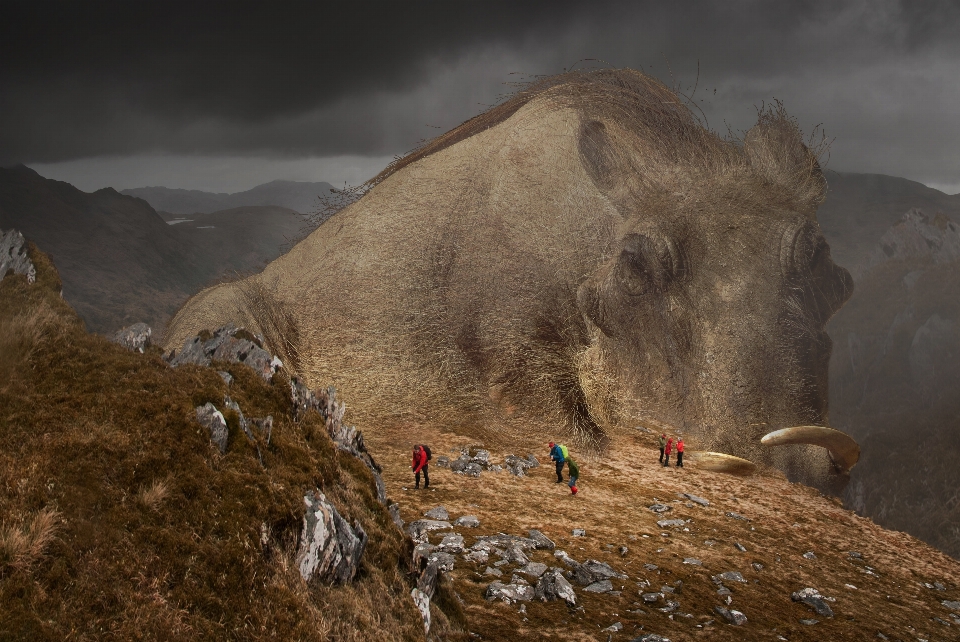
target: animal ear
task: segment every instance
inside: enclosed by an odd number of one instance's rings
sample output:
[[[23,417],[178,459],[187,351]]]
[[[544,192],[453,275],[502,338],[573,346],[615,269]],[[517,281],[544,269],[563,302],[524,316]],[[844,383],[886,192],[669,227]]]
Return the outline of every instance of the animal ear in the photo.
[[[801,131],[794,120],[788,117],[780,105],[761,114],[758,123],[748,131],[744,139],[744,153],[752,169],[762,178],[791,192],[801,205],[816,207],[824,200],[826,184],[816,156],[803,142]]]
[[[638,296],[665,291],[670,283],[685,273],[683,257],[678,246],[673,239],[667,236],[655,234],[632,233],[624,237],[621,252],[614,269],[614,276],[620,289],[632,296]]]
[[[578,142],[579,152],[587,172],[596,185],[605,192],[611,189],[616,182],[617,166],[614,148],[610,140],[606,126],[601,122],[594,119],[581,123]]]

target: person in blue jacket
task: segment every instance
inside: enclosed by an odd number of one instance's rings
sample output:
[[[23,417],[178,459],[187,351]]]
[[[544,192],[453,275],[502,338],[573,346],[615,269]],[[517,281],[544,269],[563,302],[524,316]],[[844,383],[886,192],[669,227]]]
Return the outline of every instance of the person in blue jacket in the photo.
[[[550,452],[550,458],[555,461],[557,479],[557,483],[563,483],[562,471],[565,463],[566,463],[565,447],[559,444],[555,444],[554,442],[549,442]]]

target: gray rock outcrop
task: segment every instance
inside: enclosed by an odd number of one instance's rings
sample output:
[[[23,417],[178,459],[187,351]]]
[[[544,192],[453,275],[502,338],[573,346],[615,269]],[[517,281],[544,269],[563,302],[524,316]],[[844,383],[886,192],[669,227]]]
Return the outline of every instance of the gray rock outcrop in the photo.
[[[132,351],[143,353],[145,347],[149,346],[152,333],[150,326],[141,322],[125,327],[118,331],[109,338],[112,342],[116,343]]]
[[[814,588],[807,587],[791,594],[791,599],[796,602],[800,602],[808,606],[815,611],[816,614],[825,617],[833,617],[834,613],[822,595]]]
[[[208,402],[205,405],[196,407],[196,417],[198,422],[206,429],[211,440],[222,454],[226,452],[229,434],[226,422],[222,414],[213,404]]]
[[[534,590],[534,594],[537,599],[544,602],[560,599],[565,601],[570,606],[576,606],[576,595],[572,586],[565,578],[561,569],[554,567],[541,575]]]
[[[265,380],[269,381],[273,374],[282,367],[282,362],[261,347],[262,342],[256,342],[246,338],[235,336],[239,334],[253,336],[231,324],[219,328],[206,338],[200,335],[187,339],[179,353],[171,354],[167,361],[174,367],[189,363],[208,367],[213,361],[223,361],[248,365]]]
[[[2,280],[11,269],[16,274],[25,275],[29,284],[35,283],[36,271],[35,267],[28,257],[25,248],[25,240],[22,234],[16,230],[10,229],[5,232],[0,229],[0,280]]]
[[[318,489],[305,494],[304,501],[306,508],[297,559],[297,565],[303,579],[308,582],[315,581],[330,583],[344,583],[353,579],[356,574],[368,537],[358,522],[351,526],[342,518],[336,509]]]

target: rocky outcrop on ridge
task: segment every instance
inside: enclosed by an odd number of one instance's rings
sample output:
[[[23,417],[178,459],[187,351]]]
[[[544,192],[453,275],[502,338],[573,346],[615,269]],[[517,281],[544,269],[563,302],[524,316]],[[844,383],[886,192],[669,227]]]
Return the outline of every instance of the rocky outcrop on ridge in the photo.
[[[22,234],[15,230],[11,229],[6,231],[0,230],[0,281],[4,278],[8,272],[12,270],[14,274],[26,275],[29,284],[36,280],[36,271],[35,267],[28,257],[25,248],[25,240]]]
[[[187,339],[179,352],[172,352],[165,357],[172,367],[177,367],[187,363],[204,366],[208,366],[214,361],[221,361],[243,363],[254,369],[264,380],[269,381],[273,374],[283,367],[282,361],[263,348],[263,340],[236,326],[229,324],[215,330],[212,334],[206,333]]]

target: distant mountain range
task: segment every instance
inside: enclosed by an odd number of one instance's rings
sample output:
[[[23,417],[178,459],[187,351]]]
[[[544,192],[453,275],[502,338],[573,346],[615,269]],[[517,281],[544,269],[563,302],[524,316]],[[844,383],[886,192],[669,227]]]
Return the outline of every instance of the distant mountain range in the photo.
[[[302,214],[311,214],[317,211],[319,206],[318,196],[330,194],[332,186],[325,182],[301,182],[276,180],[255,187],[249,190],[230,194],[159,187],[145,187],[121,190],[121,194],[141,198],[157,211],[174,215],[188,215],[196,213],[208,213],[247,206],[277,206],[287,208]]]
[[[275,206],[241,207],[226,211],[195,215],[177,225],[169,225],[146,201],[119,193],[110,187],[87,194],[64,182],[46,179],[27,167],[0,168],[0,229],[15,228],[53,257],[62,279],[64,298],[78,311],[91,331],[105,334],[142,320],[161,332],[167,319],[188,296],[219,279],[259,269],[312,229],[305,217],[292,209]]]
[[[949,195],[914,181],[903,178],[877,174],[842,173],[827,171],[828,191],[826,199],[819,209],[817,215],[820,226],[829,243],[834,260],[851,271],[856,278],[866,266],[880,239],[909,209],[918,208],[931,215],[941,212],[956,221],[960,221],[960,195]]]

